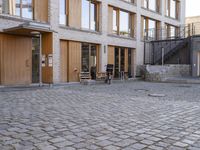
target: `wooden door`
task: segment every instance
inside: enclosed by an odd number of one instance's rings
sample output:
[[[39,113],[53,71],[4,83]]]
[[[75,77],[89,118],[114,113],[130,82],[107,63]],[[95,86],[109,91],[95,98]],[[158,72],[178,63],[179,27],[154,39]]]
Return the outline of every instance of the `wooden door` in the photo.
[[[60,64],[61,80],[61,82],[68,82],[68,74],[67,76],[68,72],[68,41],[61,40],[60,43],[60,59],[61,57]]]
[[[78,82],[80,81],[79,76],[79,74],[81,70],[81,43],[79,42],[69,41],[69,45],[68,60],[68,82]]]
[[[112,46],[108,46],[108,64],[113,64],[114,65],[115,64],[114,57],[115,51],[115,47]]]
[[[29,37],[18,36],[10,35],[6,35],[6,34],[1,36],[2,40],[1,45],[1,56],[2,54],[1,61],[1,81],[3,85],[24,85],[31,84],[32,64],[32,39]]]

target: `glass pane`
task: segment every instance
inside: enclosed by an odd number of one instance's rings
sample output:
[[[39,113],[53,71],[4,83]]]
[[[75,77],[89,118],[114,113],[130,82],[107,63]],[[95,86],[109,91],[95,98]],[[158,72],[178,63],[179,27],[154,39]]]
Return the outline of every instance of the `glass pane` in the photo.
[[[32,0],[22,0],[22,17],[32,19],[33,17],[32,4]]]
[[[113,33],[117,34],[117,11],[115,10],[113,10]]]
[[[144,7],[143,5],[144,8],[148,8],[148,0],[144,0]]]
[[[60,11],[59,18],[59,23],[65,25],[66,25],[66,0],[60,0],[60,9],[59,7]]]
[[[89,1],[85,0],[82,0],[82,28],[89,29]]]
[[[89,72],[89,44],[83,43],[82,46],[82,72]]]
[[[32,47],[33,45],[32,50],[32,83],[39,83],[39,78],[40,70],[39,66],[40,67],[39,63],[40,61],[40,39],[38,38],[33,38],[32,41]]]
[[[96,18],[97,20],[96,15],[96,10],[97,12],[96,8],[96,4],[91,3],[90,8],[90,15],[91,19],[90,24],[91,27],[89,28],[92,30],[96,30]]]
[[[130,36],[129,35],[130,31],[129,26],[129,13],[121,11],[120,12],[120,35]]]
[[[15,5],[16,3],[15,14],[16,16],[20,16],[20,0],[16,0]],[[11,10],[9,11],[11,12]],[[13,13],[9,13],[11,14]],[[13,7],[13,9],[14,9],[14,8]]]
[[[0,15],[2,12],[2,0],[0,0]]]
[[[96,79],[96,59],[97,61],[96,52],[97,52],[96,49],[96,45],[91,45],[90,60],[89,59],[90,67],[90,71],[91,77],[92,79]]]
[[[176,1],[175,0],[171,0],[170,5],[170,17],[175,18],[176,18]]]
[[[156,11],[156,0],[149,0],[149,9],[155,11]]]

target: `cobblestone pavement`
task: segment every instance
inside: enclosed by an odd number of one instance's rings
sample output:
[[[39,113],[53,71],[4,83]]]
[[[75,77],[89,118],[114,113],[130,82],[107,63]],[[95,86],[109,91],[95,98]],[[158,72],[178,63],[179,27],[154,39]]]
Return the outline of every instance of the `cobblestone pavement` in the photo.
[[[39,150],[52,150],[57,149],[66,150],[85,149],[94,150],[99,149],[112,150],[116,150],[120,149],[129,150],[145,149],[160,150],[164,149],[171,150],[187,149],[196,150],[200,150],[200,85],[169,84],[159,83],[136,82],[131,81],[126,83],[117,83],[110,85],[103,84],[90,86],[70,85],[63,87],[55,87],[48,89],[42,89],[11,91],[0,91],[0,150]],[[149,94],[165,94],[165,97],[150,97]]]

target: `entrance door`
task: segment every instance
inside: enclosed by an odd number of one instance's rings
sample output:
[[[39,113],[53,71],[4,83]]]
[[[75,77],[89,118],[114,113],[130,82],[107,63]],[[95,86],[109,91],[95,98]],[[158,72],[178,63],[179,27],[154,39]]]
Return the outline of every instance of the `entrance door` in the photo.
[[[3,34],[1,37],[2,39],[2,51],[1,70],[1,81],[3,85],[24,85],[31,84],[31,69],[32,65],[31,60],[32,54],[31,56],[32,43],[32,39],[29,37],[20,36]]]
[[[40,58],[40,38],[33,38],[32,41],[32,46],[33,44],[32,49],[32,83],[37,83],[41,82],[38,80],[40,80],[39,76],[40,78],[40,64],[39,66]]]

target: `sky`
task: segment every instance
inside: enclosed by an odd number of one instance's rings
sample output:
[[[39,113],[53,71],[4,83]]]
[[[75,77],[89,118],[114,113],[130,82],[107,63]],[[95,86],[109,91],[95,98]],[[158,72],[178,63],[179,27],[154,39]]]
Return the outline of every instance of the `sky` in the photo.
[[[200,0],[186,0],[186,17],[193,16],[200,16]]]

